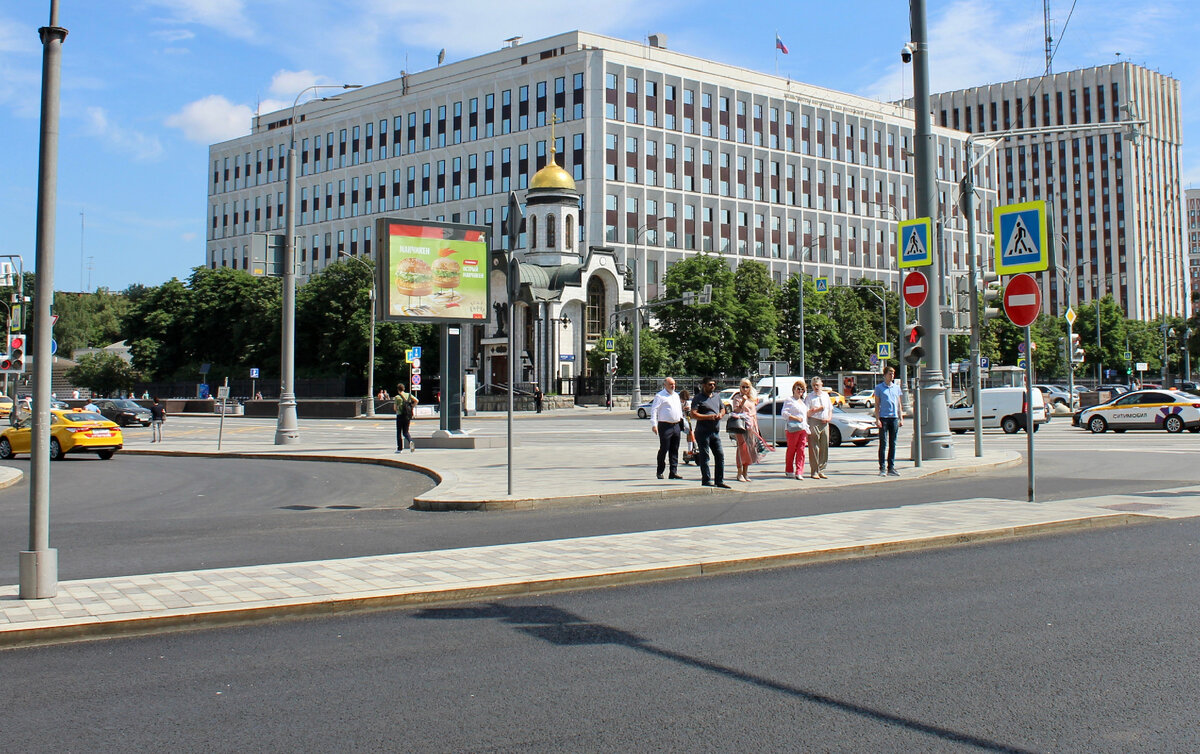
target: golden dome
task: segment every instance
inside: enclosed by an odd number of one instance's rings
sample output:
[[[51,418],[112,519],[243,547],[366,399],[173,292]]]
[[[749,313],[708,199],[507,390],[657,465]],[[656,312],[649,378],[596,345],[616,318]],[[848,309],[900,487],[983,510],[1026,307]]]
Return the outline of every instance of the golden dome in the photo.
[[[554,151],[552,152],[550,162],[533,176],[529,184],[529,189],[560,189],[572,191],[576,191],[576,184],[571,175],[556,163]]]

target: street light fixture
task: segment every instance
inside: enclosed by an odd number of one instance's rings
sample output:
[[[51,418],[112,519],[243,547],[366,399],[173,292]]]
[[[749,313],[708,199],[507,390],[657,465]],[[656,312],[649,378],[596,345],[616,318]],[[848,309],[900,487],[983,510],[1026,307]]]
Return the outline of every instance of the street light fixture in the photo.
[[[299,434],[294,387],[295,321],[295,202],[296,171],[295,128],[297,106],[304,94],[321,89],[351,89],[360,88],[361,84],[345,84],[341,85],[313,85],[302,90],[295,98],[290,119],[290,134],[287,164],[284,252],[282,282],[281,386],[275,445],[295,444],[299,442]]]
[[[375,417],[375,405],[374,378],[376,329],[375,304],[377,296],[376,289],[375,269],[369,263],[358,257],[348,254],[343,250],[339,250],[339,255],[355,261],[366,267],[371,274],[371,283],[369,297],[370,334],[369,339],[367,375],[367,394],[366,417]]]

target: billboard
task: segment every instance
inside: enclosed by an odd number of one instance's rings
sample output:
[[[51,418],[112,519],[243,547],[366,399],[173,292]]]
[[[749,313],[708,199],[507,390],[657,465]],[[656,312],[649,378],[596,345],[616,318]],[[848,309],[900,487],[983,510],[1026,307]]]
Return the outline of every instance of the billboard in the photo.
[[[429,322],[468,322],[486,320],[490,311],[488,270],[490,263],[487,227],[430,221],[386,219],[378,220],[376,237],[378,241],[377,270],[380,318],[385,321],[419,320]]]

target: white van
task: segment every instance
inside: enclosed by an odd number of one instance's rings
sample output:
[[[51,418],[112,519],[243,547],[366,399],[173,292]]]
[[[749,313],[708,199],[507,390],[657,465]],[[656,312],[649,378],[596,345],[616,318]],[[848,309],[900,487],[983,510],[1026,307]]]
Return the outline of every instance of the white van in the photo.
[[[1022,388],[1007,387],[1003,388],[984,388],[980,392],[982,428],[1002,428],[1005,433],[1012,434],[1024,428],[1026,391]],[[973,407],[969,393],[948,408],[949,427],[953,433],[961,434],[973,429]],[[1041,425],[1051,420],[1041,391],[1036,389],[1033,392],[1033,406],[1034,432]]]
[[[756,384],[756,391],[761,401],[772,400],[775,396],[772,390],[773,381],[778,387],[779,393],[786,397],[792,396],[791,387],[795,382],[804,378],[797,375],[791,375],[785,376],[781,375],[773,378],[768,376],[760,379]]]

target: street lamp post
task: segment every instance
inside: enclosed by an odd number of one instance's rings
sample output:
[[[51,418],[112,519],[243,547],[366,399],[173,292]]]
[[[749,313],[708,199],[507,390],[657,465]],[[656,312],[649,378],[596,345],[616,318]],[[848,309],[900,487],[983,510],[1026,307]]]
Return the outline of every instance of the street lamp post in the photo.
[[[360,88],[358,84],[314,85],[302,90],[295,98],[290,121],[290,135],[287,159],[287,173],[285,205],[285,237],[284,241],[282,281],[281,386],[275,444],[280,445],[299,443],[299,434],[294,386],[295,312],[295,201],[296,171],[295,129],[296,111],[301,97],[308,92],[326,88],[349,89]]]
[[[370,334],[369,339],[367,377],[367,394],[366,417],[375,417],[375,406],[374,379],[376,329],[375,306],[377,296],[375,271],[372,266],[360,258],[348,254],[344,251],[339,250],[339,255],[358,262],[366,267],[371,274],[371,283],[369,297]]]
[[[638,244],[645,233],[668,219],[665,215],[654,221],[639,225],[634,238],[634,303],[633,362],[634,382],[631,398],[632,405],[636,407],[641,404],[640,377],[641,379],[640,360],[641,300],[641,288],[644,278],[643,266],[645,261],[645,254],[638,252]]]

